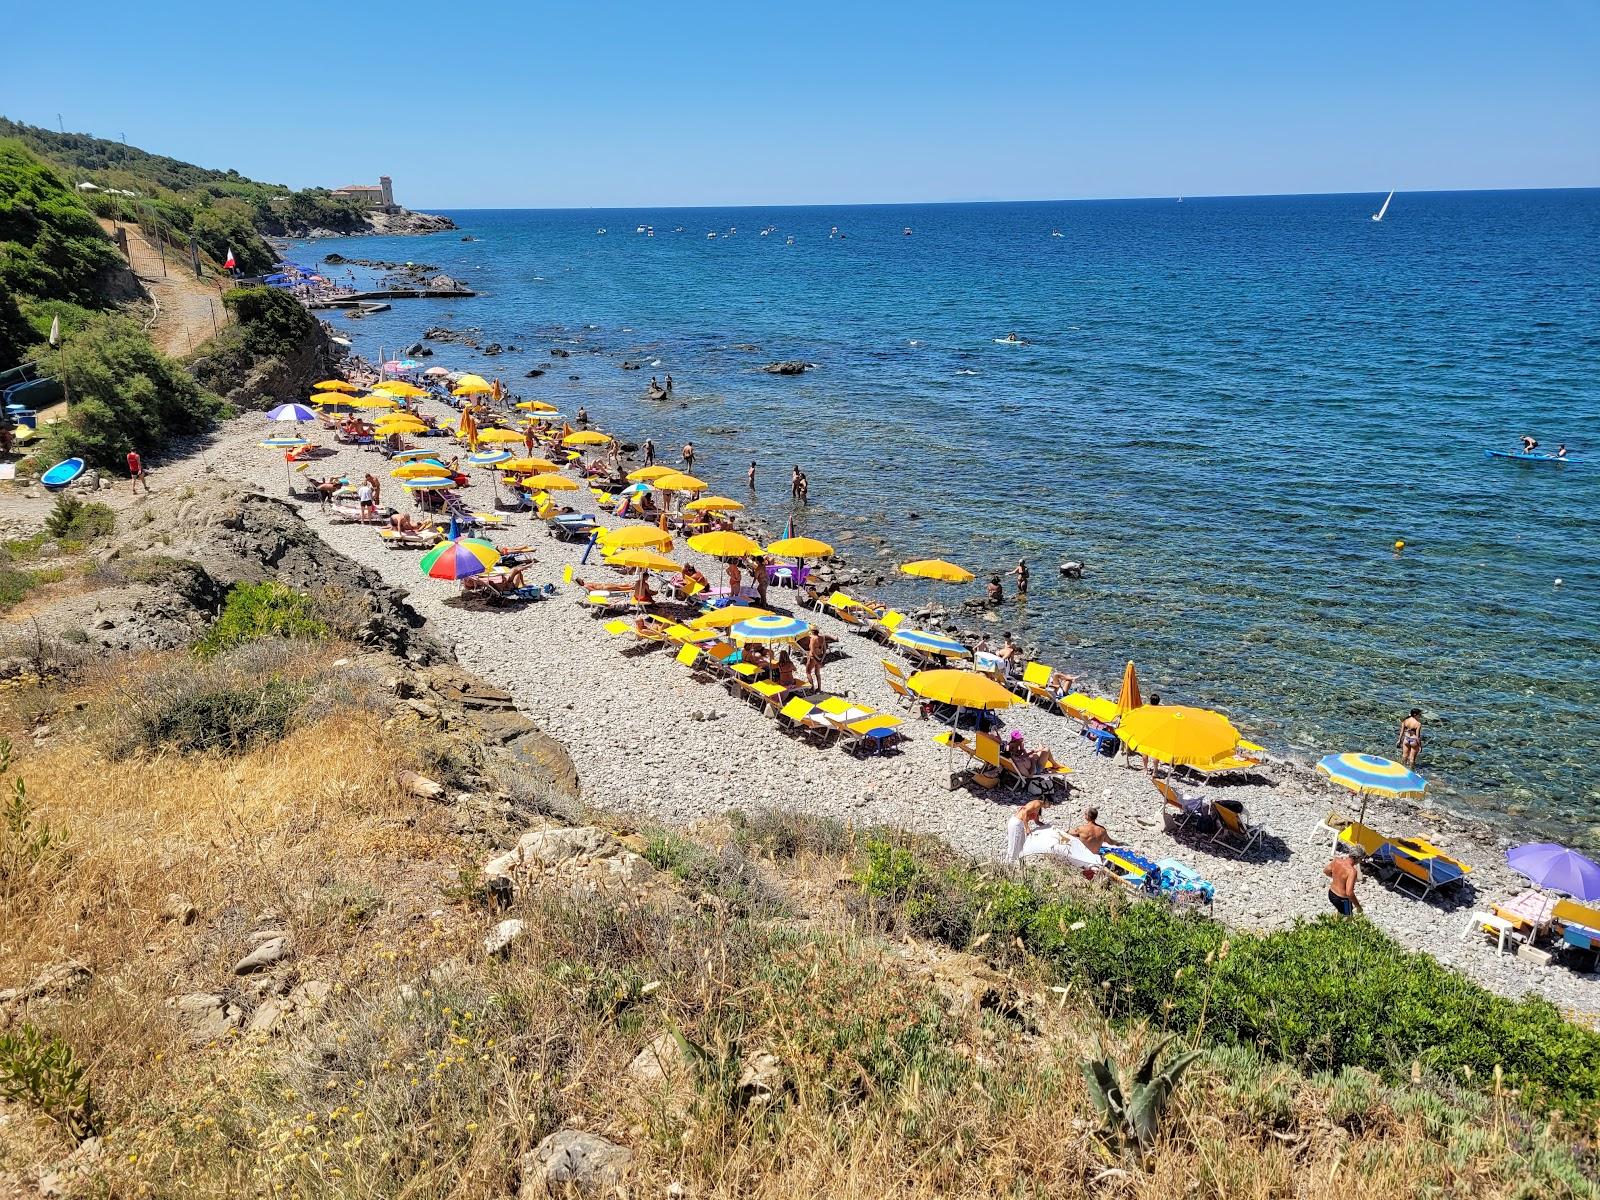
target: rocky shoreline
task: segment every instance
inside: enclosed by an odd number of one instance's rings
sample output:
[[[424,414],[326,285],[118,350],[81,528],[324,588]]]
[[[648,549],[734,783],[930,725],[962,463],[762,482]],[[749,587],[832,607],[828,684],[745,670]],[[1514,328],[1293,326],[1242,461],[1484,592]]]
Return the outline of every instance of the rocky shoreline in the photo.
[[[550,540],[537,523],[522,517],[495,540],[535,549],[527,582],[557,586],[554,600],[509,611],[462,604],[455,586],[418,577],[416,555],[388,550],[371,527],[327,523],[310,503],[301,508],[315,534],[400,589],[463,666],[505,689],[522,712],[566,747],[590,805],[686,825],[750,804],[933,833],[981,859],[1001,854],[1005,816],[1018,801],[1015,794],[946,789],[953,763],[931,739],[939,727],[907,716],[910,739],[899,754],[863,761],[787,737],[747,704],[699,681],[666,654],[642,652],[611,636],[562,581],[564,568],[601,575],[593,564],[578,565],[583,548]],[[1273,763],[1267,777],[1228,788],[1270,832],[1262,847],[1243,857],[1206,840],[1164,830],[1160,800],[1140,770],[1097,756],[1060,716],[1030,707],[1007,712],[1008,722],[1071,766],[1077,791],[1052,819],[1070,826],[1085,803],[1096,803],[1114,838],[1155,857],[1172,856],[1197,869],[1217,886],[1216,917],[1244,928],[1277,928],[1328,911],[1322,870],[1332,842],[1321,821],[1332,811],[1352,812],[1352,797],[1331,791],[1307,774]],[[1593,980],[1560,966],[1541,966],[1459,937],[1468,909],[1511,895],[1525,885],[1503,865],[1503,845],[1488,830],[1453,828],[1436,835],[1475,866],[1472,891],[1455,900],[1422,902],[1367,881],[1362,891],[1370,918],[1408,947],[1424,949],[1502,994],[1538,993],[1591,1024],[1600,1005]],[[827,688],[894,712],[879,660],[887,652],[824,615],[815,619],[848,652],[823,672]],[[280,496],[285,488],[282,463],[255,446],[258,430],[248,416],[229,426],[205,456],[209,469]],[[1377,800],[1368,806],[1368,821],[1382,828],[1408,831],[1442,818]],[[317,468],[357,477],[374,470],[390,484],[381,458],[353,448],[342,448]],[[465,498],[469,507],[488,511],[494,502],[487,476],[480,472]],[[575,492],[575,505],[592,510],[591,498]],[[774,588],[773,603],[784,606],[786,593]],[[710,574],[721,564],[700,561]],[[834,579],[852,578],[847,566]]]

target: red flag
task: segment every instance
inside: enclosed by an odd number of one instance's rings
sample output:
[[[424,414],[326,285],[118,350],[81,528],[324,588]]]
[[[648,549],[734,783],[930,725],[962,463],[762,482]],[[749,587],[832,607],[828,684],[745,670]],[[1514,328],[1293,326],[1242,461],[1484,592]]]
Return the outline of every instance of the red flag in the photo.
[[[229,247],[224,265],[224,269],[231,270],[236,269],[236,261],[230,246]]]

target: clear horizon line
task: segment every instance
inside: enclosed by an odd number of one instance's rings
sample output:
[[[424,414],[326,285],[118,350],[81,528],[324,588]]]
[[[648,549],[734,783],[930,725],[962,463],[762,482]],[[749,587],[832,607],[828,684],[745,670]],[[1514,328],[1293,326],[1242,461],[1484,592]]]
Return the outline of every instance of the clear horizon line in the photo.
[[[449,212],[520,211],[605,212],[638,210],[675,211],[781,208],[902,208],[976,204],[997,205],[1110,203],[1171,200],[1225,200],[1384,196],[1392,189],[1380,187],[1365,190],[1249,193],[1153,193],[1141,195],[1002,199],[991,197],[905,201],[842,201],[709,203],[553,205],[524,204],[516,205],[443,205],[418,202],[421,210]],[[1527,187],[1393,188],[1396,196],[1563,191],[1600,191],[1600,183]]]

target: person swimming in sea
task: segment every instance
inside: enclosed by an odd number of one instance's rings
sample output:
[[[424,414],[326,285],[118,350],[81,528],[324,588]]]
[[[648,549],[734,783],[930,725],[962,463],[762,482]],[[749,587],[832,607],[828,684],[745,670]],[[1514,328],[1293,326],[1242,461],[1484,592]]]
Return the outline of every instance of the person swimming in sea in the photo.
[[[1559,444],[1555,452],[1556,459],[1565,459],[1568,455],[1568,447],[1563,443]]]
[[[1523,454],[1530,454],[1536,449],[1539,444],[1537,440],[1530,435],[1523,435],[1521,440]]]

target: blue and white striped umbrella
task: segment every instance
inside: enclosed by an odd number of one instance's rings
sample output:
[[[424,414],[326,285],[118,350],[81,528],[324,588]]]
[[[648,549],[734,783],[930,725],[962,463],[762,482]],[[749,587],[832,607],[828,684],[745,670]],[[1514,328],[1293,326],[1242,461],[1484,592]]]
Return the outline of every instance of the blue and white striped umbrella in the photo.
[[[437,461],[438,451],[422,449],[403,451],[391,456],[391,462],[401,462],[425,460]],[[438,464],[443,467],[442,463]]]
[[[441,475],[402,480],[402,485],[408,490],[416,491],[425,490],[441,490],[458,486],[456,480],[451,477]]]
[[[730,636],[737,642],[769,643],[793,640],[809,632],[809,623],[797,618],[775,614],[735,622],[729,629]]]
[[[305,422],[317,419],[317,414],[307,406],[295,403],[286,403],[268,411],[265,415],[269,421],[282,421]]]
[[[467,462],[474,466],[490,466],[510,460],[513,456],[511,452],[504,450],[489,450],[470,454],[467,458]]]
[[[967,646],[946,636],[926,631],[916,630],[900,630],[891,635],[891,641],[898,645],[931,654],[947,657],[967,657],[971,652]]]
[[[293,448],[302,447],[309,444],[307,439],[295,436],[269,437],[258,444],[265,448]]]
[[[1420,797],[1428,785],[1422,776],[1400,764],[1378,756],[1358,753],[1328,754],[1317,763],[1316,770],[1331,781],[1358,793],[1391,797]]]

